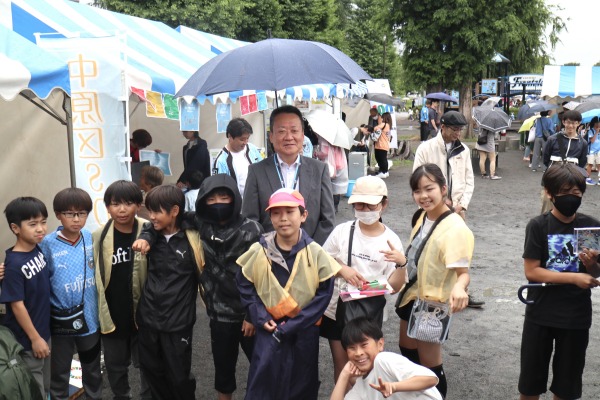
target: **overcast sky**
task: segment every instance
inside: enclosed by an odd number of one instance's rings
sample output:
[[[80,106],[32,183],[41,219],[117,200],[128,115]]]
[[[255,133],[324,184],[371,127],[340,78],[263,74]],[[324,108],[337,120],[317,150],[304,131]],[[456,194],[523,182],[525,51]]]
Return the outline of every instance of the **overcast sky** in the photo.
[[[572,62],[578,62],[582,65],[592,65],[600,61],[600,48],[598,45],[598,38],[600,38],[600,0],[546,0],[546,4],[556,4],[564,9],[559,12],[555,11],[566,23],[566,30],[560,36],[561,41],[556,46],[555,50],[551,54],[554,58],[553,63],[557,65]]]

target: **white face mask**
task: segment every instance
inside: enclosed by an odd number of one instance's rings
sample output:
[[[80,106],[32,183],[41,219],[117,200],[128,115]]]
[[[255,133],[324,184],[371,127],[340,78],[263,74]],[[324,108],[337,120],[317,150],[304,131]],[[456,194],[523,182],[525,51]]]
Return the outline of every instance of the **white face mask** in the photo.
[[[355,217],[362,223],[367,225],[371,225],[379,221],[380,217],[380,211],[359,211],[355,210]]]

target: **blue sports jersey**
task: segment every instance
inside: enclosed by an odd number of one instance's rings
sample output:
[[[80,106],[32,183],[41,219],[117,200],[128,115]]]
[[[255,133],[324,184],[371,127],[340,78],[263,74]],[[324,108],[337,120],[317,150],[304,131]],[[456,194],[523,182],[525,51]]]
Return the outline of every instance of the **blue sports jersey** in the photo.
[[[5,264],[5,276],[2,282],[2,290],[0,296],[0,303],[6,303],[7,314],[4,325],[14,333],[17,340],[28,352],[32,350],[31,341],[18,323],[9,303],[23,301],[33,325],[41,337],[48,342],[50,338],[50,296],[49,269],[44,255],[38,247],[29,252],[16,252],[11,248],[6,251]]]
[[[90,331],[82,336],[88,335],[97,331],[99,326],[98,315],[97,290],[96,286],[91,232],[83,228],[79,239],[75,244],[71,243],[59,234],[60,229],[46,236],[40,245],[48,261],[50,280],[50,302],[53,308],[69,309],[82,303],[82,292],[85,283],[84,316]]]

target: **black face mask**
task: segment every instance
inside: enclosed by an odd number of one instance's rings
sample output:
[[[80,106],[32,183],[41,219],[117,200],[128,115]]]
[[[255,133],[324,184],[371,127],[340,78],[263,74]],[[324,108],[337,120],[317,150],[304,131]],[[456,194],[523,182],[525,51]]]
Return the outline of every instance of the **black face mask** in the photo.
[[[232,216],[234,207],[232,202],[230,203],[217,203],[206,206],[206,211],[202,214],[204,214],[204,218],[210,222],[217,223],[225,222],[229,220]]]
[[[554,206],[560,213],[566,217],[570,217],[574,215],[580,206],[583,197],[571,194],[566,194],[568,195],[563,195],[554,197]]]

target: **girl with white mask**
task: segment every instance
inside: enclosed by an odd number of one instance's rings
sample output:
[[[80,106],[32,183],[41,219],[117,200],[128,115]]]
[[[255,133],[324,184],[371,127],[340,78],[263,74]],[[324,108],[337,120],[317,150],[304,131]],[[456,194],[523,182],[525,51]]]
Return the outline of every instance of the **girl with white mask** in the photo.
[[[407,262],[402,244],[398,236],[388,227],[382,223],[381,217],[388,205],[388,191],[385,183],[380,177],[366,176],[357,179],[348,203],[353,205],[356,219],[337,226],[329,236],[323,247],[342,267],[337,276],[332,298],[321,323],[321,336],[329,339],[334,365],[334,376],[336,381],[341,371],[348,360],[346,353],[341,344],[341,333],[345,324],[344,320],[349,306],[355,307],[357,302],[363,302],[365,312],[381,326],[383,321],[387,319],[385,312],[386,296],[349,301],[345,303],[339,302],[340,288],[349,284],[360,289],[364,283],[375,281],[382,282],[386,280],[395,292],[401,290],[407,280],[406,268]],[[370,302],[367,306],[366,301]]]

